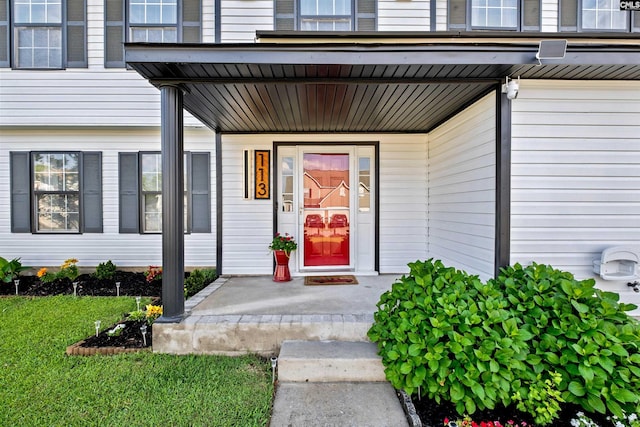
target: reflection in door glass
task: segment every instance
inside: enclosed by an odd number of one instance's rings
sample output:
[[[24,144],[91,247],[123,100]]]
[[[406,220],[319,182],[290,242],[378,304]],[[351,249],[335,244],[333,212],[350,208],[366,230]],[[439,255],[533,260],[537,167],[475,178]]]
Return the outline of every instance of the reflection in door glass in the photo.
[[[304,266],[322,266],[349,265],[350,261],[349,252],[350,248],[349,241],[350,224],[349,211],[350,204],[349,161],[349,154],[305,153],[303,157],[304,179],[303,178],[304,262]]]
[[[294,161],[293,157],[282,157],[282,163],[281,167],[282,173],[281,179],[282,185],[282,212],[293,212],[293,199],[294,165]]]
[[[360,157],[359,160],[359,169],[358,174],[359,178],[358,195],[358,208],[360,212],[365,212],[370,211],[370,192],[371,186],[370,179],[371,175],[370,168],[370,157]]]

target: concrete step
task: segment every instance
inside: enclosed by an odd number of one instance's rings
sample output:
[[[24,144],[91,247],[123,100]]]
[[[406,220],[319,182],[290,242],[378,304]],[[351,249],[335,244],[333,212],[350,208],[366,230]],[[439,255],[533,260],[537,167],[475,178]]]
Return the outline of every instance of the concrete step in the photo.
[[[283,341],[278,359],[278,378],[280,382],[377,382],[386,381],[384,370],[381,359],[377,354],[377,348],[374,343],[366,342],[322,341],[290,341]]]

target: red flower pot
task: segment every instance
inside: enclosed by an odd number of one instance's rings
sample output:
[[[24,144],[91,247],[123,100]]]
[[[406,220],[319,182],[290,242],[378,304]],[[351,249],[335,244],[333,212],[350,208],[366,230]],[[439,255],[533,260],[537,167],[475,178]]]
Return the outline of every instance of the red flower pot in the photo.
[[[273,282],[285,282],[291,280],[291,276],[289,266],[290,253],[283,250],[275,250],[273,251],[276,263],[275,271],[273,277]]]

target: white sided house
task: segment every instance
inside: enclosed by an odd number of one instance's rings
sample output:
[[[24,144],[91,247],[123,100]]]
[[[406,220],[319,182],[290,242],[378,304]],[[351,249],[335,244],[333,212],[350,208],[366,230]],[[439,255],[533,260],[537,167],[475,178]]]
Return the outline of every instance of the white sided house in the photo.
[[[407,262],[433,258],[488,279],[509,263],[546,263],[572,272],[579,278],[596,277],[600,287],[621,293],[624,301],[640,303],[630,284],[639,279],[640,219],[640,13],[620,9],[618,0],[592,6],[581,0],[517,0],[492,9],[475,0],[428,1],[368,0],[312,2],[305,0],[248,1],[228,0],[0,0],[0,179],[0,256],[35,266],[55,266],[74,256],[87,268],[110,259],[121,268],[163,264],[165,317],[178,320],[183,315],[182,276],[185,267],[214,266],[223,275],[270,275],[275,267],[268,246],[275,232],[291,234],[299,244],[290,261],[293,276],[347,272],[360,275],[408,272]],[[624,246],[624,256],[594,268],[604,249]]]

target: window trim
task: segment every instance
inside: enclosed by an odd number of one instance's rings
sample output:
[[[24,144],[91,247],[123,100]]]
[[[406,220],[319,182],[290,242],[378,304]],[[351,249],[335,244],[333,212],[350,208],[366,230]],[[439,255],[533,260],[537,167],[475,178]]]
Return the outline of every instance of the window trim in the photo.
[[[584,7],[583,9],[584,0],[570,0],[576,3],[575,4],[576,9],[575,14],[576,20],[575,25],[562,25],[562,9],[563,11],[562,3],[566,0],[561,0],[558,9],[558,32],[565,32],[590,33],[618,33],[622,34],[631,33],[636,33],[640,32],[640,12],[636,11],[627,11],[628,15],[626,24],[628,28],[624,29],[583,29],[582,27]]]
[[[304,0],[294,0],[295,5],[296,9],[296,14],[297,26],[299,30],[302,25],[303,19],[320,20],[327,19],[325,20],[345,19],[345,18],[350,20],[350,27],[349,31],[355,31],[357,17],[356,4],[356,0],[350,0],[350,4],[351,12],[349,15],[306,15],[301,12],[302,7],[301,2]],[[326,31],[332,31],[331,29]]]
[[[0,29],[6,36],[6,56],[0,57],[0,67],[18,70],[36,70],[49,71],[64,70],[70,68],[87,68],[88,64],[87,13],[87,0],[61,0],[61,23],[17,23],[14,16],[15,10],[15,0],[7,0],[2,6],[6,8],[7,20],[0,22]],[[60,28],[61,34],[60,67],[18,67],[18,32],[20,28]],[[70,31],[77,36],[73,40],[69,38]]]
[[[83,226],[83,179],[82,151],[30,151],[30,189],[32,210],[31,213],[31,226],[33,234],[82,234]],[[73,154],[77,155],[78,167],[78,190],[74,191],[37,191],[35,188],[35,156],[57,154],[66,155]],[[69,231],[61,230],[50,231],[46,230],[40,230],[38,226],[38,195],[47,195],[45,194],[64,195],[73,195],[77,194],[78,198],[78,229]]]
[[[15,0],[8,0],[10,28],[9,32],[11,53],[10,58],[12,69],[19,70],[64,70],[66,67],[67,59],[67,0],[60,0],[61,4],[61,18],[59,23],[18,23],[14,15],[16,9]],[[18,67],[18,46],[19,38],[17,34],[20,28],[60,28],[61,32],[60,67]],[[86,14],[85,19],[86,22]]]

